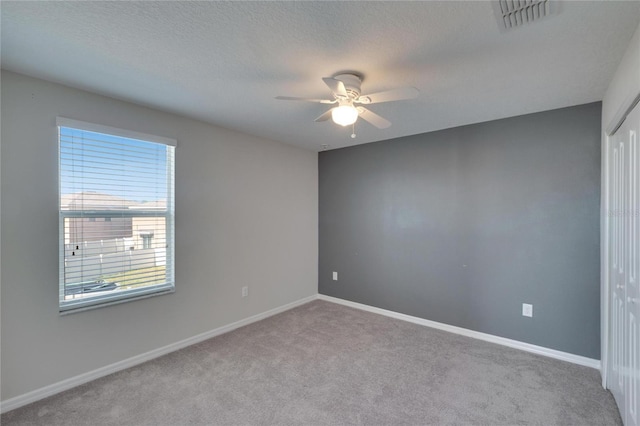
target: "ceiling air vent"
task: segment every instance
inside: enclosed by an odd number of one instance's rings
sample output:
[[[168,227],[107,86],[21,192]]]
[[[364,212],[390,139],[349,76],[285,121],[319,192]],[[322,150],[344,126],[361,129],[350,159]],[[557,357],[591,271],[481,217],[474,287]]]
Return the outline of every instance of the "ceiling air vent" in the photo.
[[[531,23],[542,19],[556,12],[556,1],[550,0],[499,0],[492,2],[495,14],[501,31],[505,31]]]

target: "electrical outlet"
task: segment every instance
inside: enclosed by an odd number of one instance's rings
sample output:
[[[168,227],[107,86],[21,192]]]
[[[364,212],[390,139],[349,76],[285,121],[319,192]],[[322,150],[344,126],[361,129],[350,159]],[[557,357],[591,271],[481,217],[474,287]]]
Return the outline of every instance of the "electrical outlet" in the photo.
[[[335,272],[334,270],[333,275],[333,279],[334,281],[338,281],[338,272]]]
[[[526,317],[533,317],[533,305],[531,304],[522,303],[522,315]]]
[[[248,296],[248,286],[243,286],[242,289],[242,296],[243,298]]]

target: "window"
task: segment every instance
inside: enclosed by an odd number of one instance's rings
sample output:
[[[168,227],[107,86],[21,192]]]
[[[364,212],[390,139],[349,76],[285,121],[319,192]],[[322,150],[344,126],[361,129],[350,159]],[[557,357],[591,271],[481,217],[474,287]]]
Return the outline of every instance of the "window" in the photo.
[[[174,288],[174,166],[175,140],[92,124],[59,117],[57,121],[59,148],[59,179],[60,255],[59,306],[62,313],[172,292]]]
[[[151,248],[152,241],[153,235],[153,231],[146,231],[148,232],[141,233],[140,236],[142,238],[143,244],[143,248]]]

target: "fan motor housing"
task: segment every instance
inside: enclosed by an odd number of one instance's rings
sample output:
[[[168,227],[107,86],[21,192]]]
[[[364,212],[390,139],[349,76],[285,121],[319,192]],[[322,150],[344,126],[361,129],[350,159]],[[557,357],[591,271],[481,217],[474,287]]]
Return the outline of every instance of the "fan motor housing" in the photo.
[[[359,76],[352,74],[339,74],[334,77],[334,79],[341,81],[344,85],[348,95],[350,99],[356,99],[360,96],[361,92],[361,84],[362,80]]]

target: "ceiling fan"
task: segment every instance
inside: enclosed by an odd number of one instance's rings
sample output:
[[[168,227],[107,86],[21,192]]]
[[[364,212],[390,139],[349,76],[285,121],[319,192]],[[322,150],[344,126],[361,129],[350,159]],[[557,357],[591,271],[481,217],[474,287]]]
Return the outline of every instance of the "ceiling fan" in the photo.
[[[313,102],[327,104],[337,105],[327,111],[314,120],[317,122],[326,121],[330,118],[338,125],[347,126],[354,124],[359,117],[378,128],[383,129],[390,126],[391,122],[362,106],[378,103],[417,98],[419,91],[413,87],[402,88],[365,95],[361,95],[361,85],[362,79],[358,74],[344,73],[322,79],[332,92],[334,99],[320,99],[279,96],[275,99]]]

